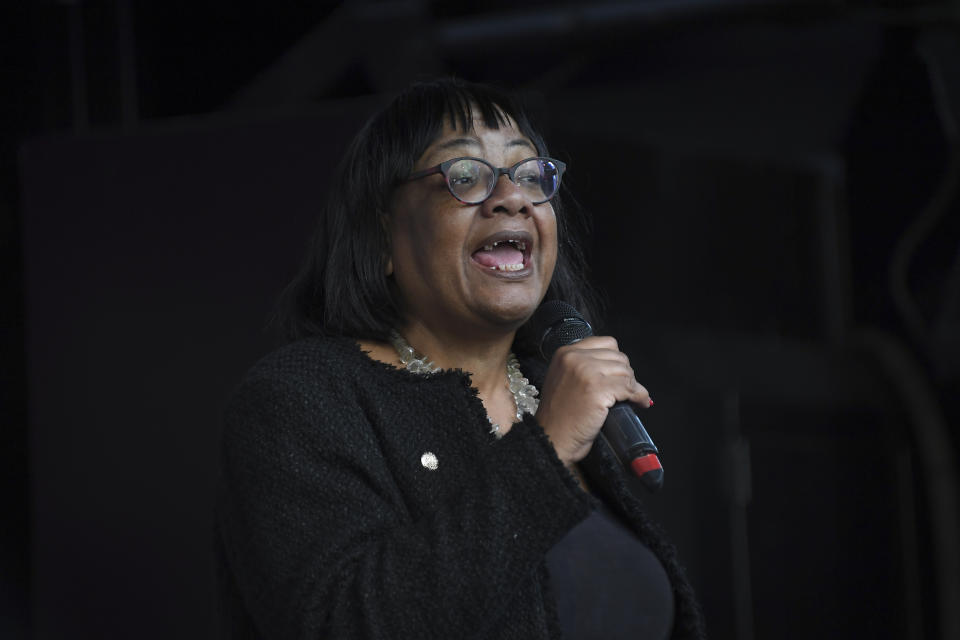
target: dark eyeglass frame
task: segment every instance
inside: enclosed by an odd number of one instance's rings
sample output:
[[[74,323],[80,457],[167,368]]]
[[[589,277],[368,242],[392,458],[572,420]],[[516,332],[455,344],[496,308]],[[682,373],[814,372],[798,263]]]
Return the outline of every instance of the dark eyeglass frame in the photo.
[[[547,202],[554,197],[559,189],[566,166],[564,162],[548,157],[535,156],[521,160],[510,167],[496,167],[489,162],[481,158],[466,156],[449,159],[435,166],[419,171],[410,174],[403,182],[408,182],[439,173],[443,175],[448,189],[452,196],[464,204],[480,204],[488,199],[495,189],[501,175],[507,175],[511,182],[519,187],[516,181],[516,171],[522,165],[533,160],[548,161],[557,166],[557,190],[548,198],[537,201],[532,201],[532,204],[537,205]],[[494,177],[491,189],[484,198],[476,202],[465,201],[454,192],[447,173],[452,165],[460,160],[470,160],[479,162],[487,166],[493,171]]]

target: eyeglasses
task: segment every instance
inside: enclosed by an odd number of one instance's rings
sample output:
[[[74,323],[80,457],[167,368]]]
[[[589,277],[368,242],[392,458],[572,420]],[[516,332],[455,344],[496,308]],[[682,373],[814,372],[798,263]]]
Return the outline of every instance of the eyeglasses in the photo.
[[[444,177],[450,193],[463,204],[479,204],[486,200],[492,193],[500,176],[505,175],[527,195],[533,204],[541,204],[551,199],[559,188],[562,176],[566,166],[564,162],[546,157],[535,157],[522,160],[509,168],[495,167],[483,159],[471,157],[452,158],[431,168],[412,173],[405,181],[411,181],[441,172]]]

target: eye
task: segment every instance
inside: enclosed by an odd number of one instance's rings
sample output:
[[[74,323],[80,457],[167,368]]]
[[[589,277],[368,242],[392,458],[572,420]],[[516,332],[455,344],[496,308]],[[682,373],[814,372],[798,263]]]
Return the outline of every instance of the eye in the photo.
[[[451,186],[467,187],[476,184],[480,179],[480,170],[482,166],[478,163],[467,160],[463,160],[453,164],[448,171],[447,178]]]
[[[475,184],[477,181],[477,177],[474,175],[470,175],[462,174],[460,175],[450,175],[449,181],[452,185],[459,186],[465,186]]]
[[[524,164],[519,167],[516,173],[516,184],[526,184],[539,183],[542,179],[542,173],[539,161],[532,161]]]
[[[517,176],[517,183],[537,183],[541,180],[539,174],[534,173],[530,172],[531,173],[519,174]]]

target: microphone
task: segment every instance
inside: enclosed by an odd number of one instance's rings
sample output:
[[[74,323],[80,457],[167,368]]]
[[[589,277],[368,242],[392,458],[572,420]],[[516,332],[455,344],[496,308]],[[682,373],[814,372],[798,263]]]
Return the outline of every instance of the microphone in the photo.
[[[624,401],[619,401],[610,408],[599,435],[609,444],[623,466],[630,468],[648,490],[657,491],[662,487],[663,470],[658,457],[659,452],[631,405]],[[546,361],[550,360],[558,348],[577,342],[593,335],[593,329],[573,306],[558,300],[550,300],[541,305],[530,322],[535,334],[540,336],[540,353]]]

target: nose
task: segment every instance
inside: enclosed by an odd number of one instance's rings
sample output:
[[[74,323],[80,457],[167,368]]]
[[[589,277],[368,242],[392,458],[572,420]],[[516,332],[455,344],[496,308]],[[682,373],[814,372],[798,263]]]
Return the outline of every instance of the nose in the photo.
[[[488,198],[481,206],[485,215],[493,215],[499,213],[510,215],[522,214],[527,215],[531,214],[533,207],[532,203],[519,187],[505,174],[499,176],[493,191]]]

